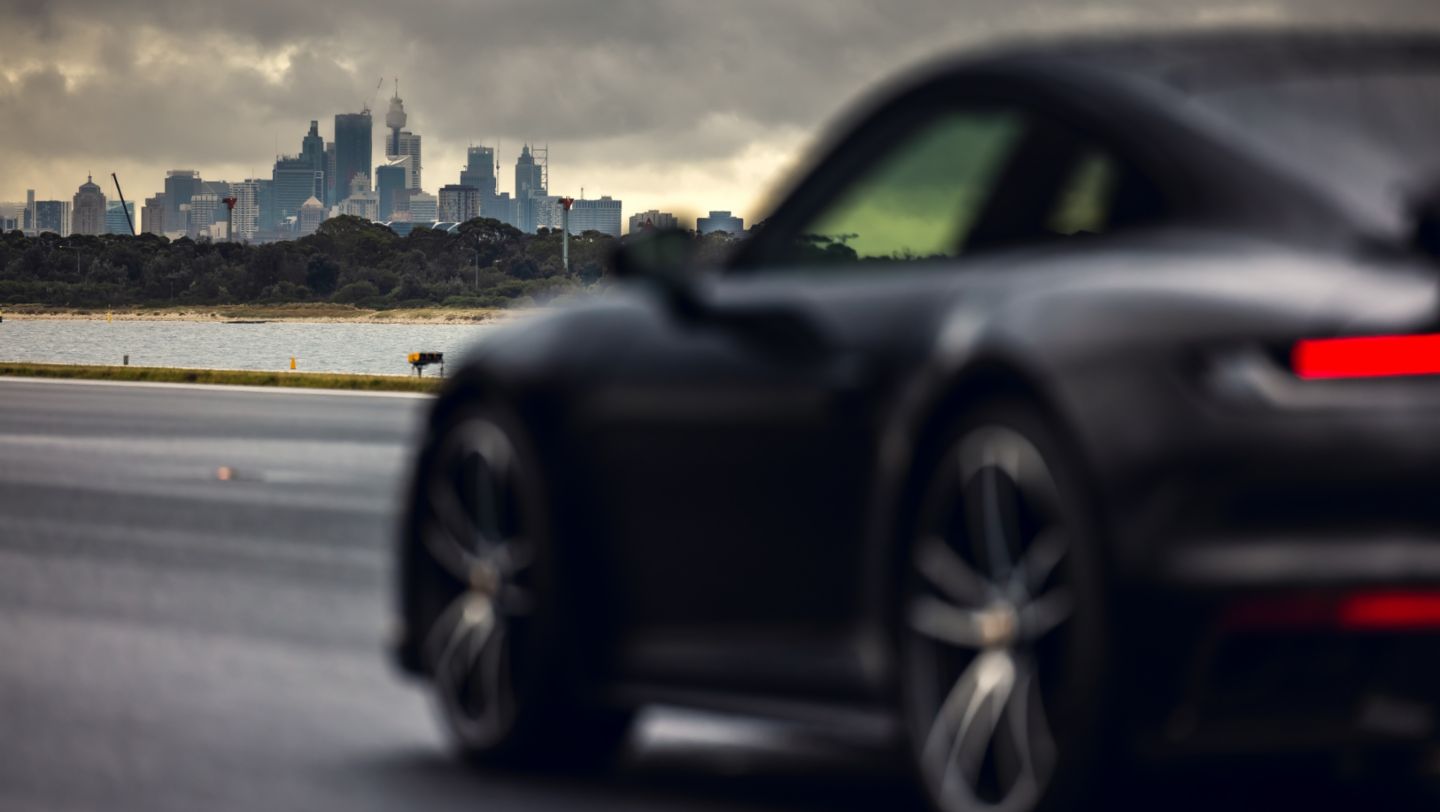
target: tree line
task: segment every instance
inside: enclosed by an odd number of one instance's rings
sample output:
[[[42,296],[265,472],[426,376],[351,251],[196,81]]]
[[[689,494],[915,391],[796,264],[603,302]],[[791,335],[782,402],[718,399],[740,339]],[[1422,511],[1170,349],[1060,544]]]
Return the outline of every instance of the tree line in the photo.
[[[607,274],[616,239],[594,230],[570,237],[570,269],[562,267],[560,230],[528,234],[494,219],[478,218],[461,224],[452,232],[417,227],[402,238],[387,227],[353,216],[340,216],[323,222],[316,233],[296,240],[261,244],[166,239],[152,234],[61,237],[48,233],[31,238],[16,230],[0,236],[0,304],[33,304],[69,307],[163,306],[272,303],[333,302],[372,308],[440,306],[461,307],[515,307],[541,303],[597,285]],[[725,235],[698,237],[706,254],[722,249]]]

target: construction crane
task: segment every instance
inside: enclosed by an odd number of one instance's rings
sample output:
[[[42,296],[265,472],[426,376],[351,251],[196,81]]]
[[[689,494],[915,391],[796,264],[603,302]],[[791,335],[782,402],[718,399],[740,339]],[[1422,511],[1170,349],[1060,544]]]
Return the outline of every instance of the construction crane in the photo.
[[[123,195],[116,173],[112,172],[112,179],[115,185],[121,206],[126,218],[128,227],[129,227],[131,236],[135,236],[135,230],[128,206]]]
[[[378,95],[383,85],[383,75],[378,81],[375,90],[372,94],[372,98],[369,104],[366,104],[363,108],[363,112],[368,112],[373,109],[373,106],[378,99]]]

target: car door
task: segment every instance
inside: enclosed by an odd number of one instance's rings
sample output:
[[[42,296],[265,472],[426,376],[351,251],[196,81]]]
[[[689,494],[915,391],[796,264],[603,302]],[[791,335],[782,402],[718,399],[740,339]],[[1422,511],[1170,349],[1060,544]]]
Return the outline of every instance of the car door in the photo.
[[[624,634],[621,666],[633,679],[716,682],[772,691],[804,686],[809,694],[829,682],[837,693],[864,682],[876,659],[859,632],[861,549],[877,444],[874,396],[907,347],[919,353],[927,342],[921,313],[936,312],[953,281],[952,266],[1014,165],[1028,132],[1025,112],[1007,104],[939,104],[929,99],[883,113],[837,154],[817,182],[831,190],[820,206],[782,207],[765,249],[720,277],[708,292],[710,314],[697,321],[657,311],[625,363],[594,398],[586,431],[594,469],[596,529],[614,569],[608,573]]]

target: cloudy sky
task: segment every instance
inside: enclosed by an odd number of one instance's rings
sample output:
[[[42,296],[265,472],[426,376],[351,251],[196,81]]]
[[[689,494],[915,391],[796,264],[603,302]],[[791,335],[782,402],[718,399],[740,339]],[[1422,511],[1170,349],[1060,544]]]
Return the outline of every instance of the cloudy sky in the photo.
[[[948,50],[1052,32],[1303,23],[1440,28],[1440,3],[1433,0],[1216,0],[1034,3],[1021,0],[821,0],[761,3],[742,0],[180,0],[0,0],[0,200],[19,200],[30,187],[42,198],[69,198],[88,173],[118,172],[130,199],[158,192],[167,168],[195,168],[211,179],[267,178],[276,152],[296,153],[310,119],[319,119],[324,137],[332,137],[333,116],[371,103],[379,78],[387,83],[375,105],[382,116],[392,77],[399,76],[411,128],[424,136],[424,185],[428,192],[456,181],[469,143],[501,144],[502,192],[511,189],[513,163],[522,140],[549,142],[552,193],[623,198],[626,214],[656,206],[690,216],[714,207],[756,217],[828,123],[869,87],[904,67]]]

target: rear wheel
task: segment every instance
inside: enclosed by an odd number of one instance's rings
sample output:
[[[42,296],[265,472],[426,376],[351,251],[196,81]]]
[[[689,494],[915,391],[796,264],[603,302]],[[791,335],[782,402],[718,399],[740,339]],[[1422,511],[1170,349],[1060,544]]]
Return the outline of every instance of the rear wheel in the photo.
[[[1083,788],[1099,739],[1098,719],[1104,701],[1098,681],[1102,652],[1099,573],[1086,514],[1062,448],[1038,412],[1022,402],[1002,401],[975,410],[954,424],[923,478],[902,577],[898,612],[903,716],[921,781],[935,807],[946,812],[1027,812],[1073,801]]]
[[[559,587],[542,480],[519,422],[502,409],[466,407],[446,421],[419,465],[411,525],[416,595],[413,622],[422,666],[431,677],[438,711],[457,746],[470,758],[534,766],[594,764],[614,754],[628,729],[629,714],[603,712],[577,702],[574,681],[565,677],[573,658],[574,626],[568,623]]]

